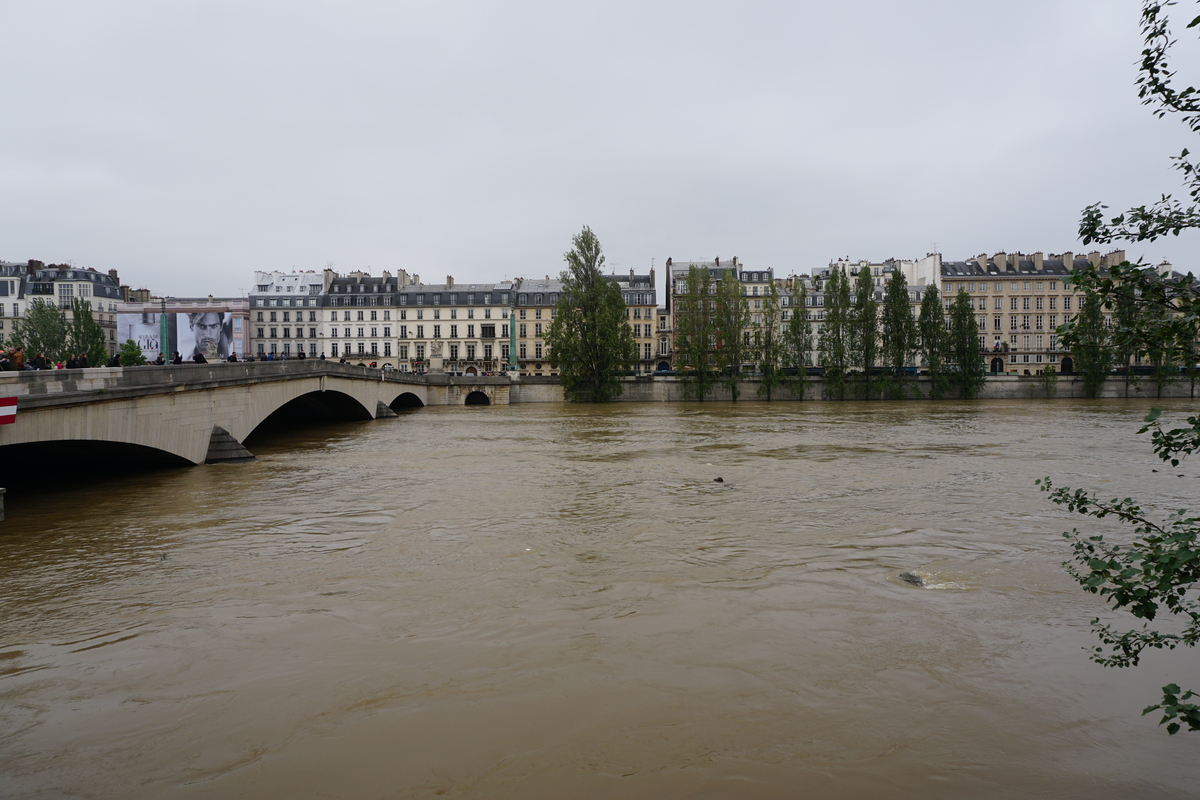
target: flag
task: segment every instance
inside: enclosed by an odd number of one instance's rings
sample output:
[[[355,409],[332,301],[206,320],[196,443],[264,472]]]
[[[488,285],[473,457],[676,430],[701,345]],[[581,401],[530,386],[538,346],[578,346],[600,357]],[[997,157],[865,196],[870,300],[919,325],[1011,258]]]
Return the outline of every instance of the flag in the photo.
[[[14,423],[17,409],[17,397],[0,397],[0,425]]]

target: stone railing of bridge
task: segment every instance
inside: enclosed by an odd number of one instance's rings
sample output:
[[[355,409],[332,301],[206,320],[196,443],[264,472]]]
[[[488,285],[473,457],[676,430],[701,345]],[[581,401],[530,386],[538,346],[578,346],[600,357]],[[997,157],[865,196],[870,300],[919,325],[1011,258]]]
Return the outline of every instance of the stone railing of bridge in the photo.
[[[218,362],[203,364],[50,370],[27,370],[16,372],[0,372],[0,396],[17,396],[22,410],[45,407],[129,398],[171,392],[187,391],[324,376],[425,386],[430,384],[424,376],[317,360],[291,360],[270,362]]]

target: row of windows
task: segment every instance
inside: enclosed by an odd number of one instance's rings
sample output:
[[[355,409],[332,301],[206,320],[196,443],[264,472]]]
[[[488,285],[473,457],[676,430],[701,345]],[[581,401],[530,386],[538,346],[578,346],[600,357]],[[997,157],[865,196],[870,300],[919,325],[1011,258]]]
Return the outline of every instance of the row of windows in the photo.
[[[993,281],[989,282],[958,282],[957,284],[948,282],[944,284],[946,294],[953,293],[964,289],[969,292],[985,292],[989,291],[998,292],[1003,291],[1004,281]],[[1018,291],[1018,282],[1021,286],[1020,291],[1044,291],[1043,287],[1048,283],[1048,291],[1058,291],[1058,281],[1025,281],[1021,282],[1009,281],[1009,291]],[[1064,282],[1062,287],[1063,291],[1071,291],[1070,287]]]
[[[379,337],[379,327],[359,327],[355,328],[345,327],[341,329],[341,338],[351,338],[353,329],[357,338],[363,338],[369,329],[369,337]],[[480,339],[496,339],[496,324],[478,326]],[[409,339],[410,328],[406,325],[399,325],[398,330],[398,339]],[[425,338],[425,325],[417,325],[413,327],[414,338],[421,339]],[[465,325],[465,338],[476,338],[476,325]],[[432,339],[442,339],[442,325],[432,325]],[[454,339],[459,338],[459,325],[450,325],[448,328],[449,338]],[[385,325],[382,329],[382,338],[392,337],[392,328]],[[330,327],[330,338],[339,337],[339,327]],[[508,337],[508,325],[502,325],[500,335],[502,339]],[[310,328],[310,336],[315,336],[316,328]],[[283,338],[287,338],[288,328],[284,328],[285,333]],[[275,328],[271,328],[271,337],[274,337]],[[540,337],[541,333],[539,324],[537,333]],[[263,329],[259,328],[261,338]]]

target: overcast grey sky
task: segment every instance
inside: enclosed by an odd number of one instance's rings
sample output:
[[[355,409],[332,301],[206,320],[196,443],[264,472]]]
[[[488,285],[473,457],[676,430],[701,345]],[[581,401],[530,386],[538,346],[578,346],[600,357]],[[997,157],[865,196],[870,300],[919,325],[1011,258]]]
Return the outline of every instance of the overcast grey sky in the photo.
[[[1177,121],[1155,119],[1135,96],[1139,4],[1134,0],[840,0],[836,2],[367,2],[116,0],[101,2],[11,1],[0,4],[0,177],[0,259],[57,261],[120,271],[123,281],[173,295],[234,294],[251,286],[256,269],[407,270],[437,283],[451,273],[459,283],[559,273],[572,236],[586,223],[599,235],[611,268],[641,272],[666,260],[739,256],[747,266],[802,273],[836,258],[920,258],[935,247],[951,260],[994,251],[1083,251],[1075,235],[1081,208],[1100,199],[1120,209],[1181,191],[1168,157],[1198,143]],[[1194,270],[1200,233],[1127,250]],[[1200,82],[1200,61],[1177,57],[1183,77]],[[1190,20],[1196,3],[1184,0],[1175,16]],[[1184,48],[1200,50],[1179,22]]]

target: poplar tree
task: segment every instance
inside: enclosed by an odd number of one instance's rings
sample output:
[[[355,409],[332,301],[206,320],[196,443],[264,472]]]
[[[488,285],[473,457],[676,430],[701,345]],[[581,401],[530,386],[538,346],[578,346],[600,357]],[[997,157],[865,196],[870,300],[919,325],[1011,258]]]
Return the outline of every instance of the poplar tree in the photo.
[[[974,306],[966,290],[960,289],[951,307],[949,342],[946,351],[947,358],[952,360],[955,368],[951,373],[952,384],[957,388],[962,398],[967,399],[974,398],[983,387],[986,380],[985,367],[980,354],[979,331]]]
[[[783,332],[783,345],[781,353],[781,362],[785,375],[789,376],[787,382],[792,392],[802,400],[807,387],[808,377],[807,370],[813,345],[811,322],[808,317],[807,304],[807,289],[798,279],[793,278],[793,291],[790,302],[790,314]]]
[[[891,275],[887,283],[881,321],[883,360],[893,373],[889,393],[893,399],[904,399],[904,370],[916,349],[916,326],[910,302],[906,278],[901,270],[896,269]]]
[[[1130,385],[1137,383],[1132,368],[1132,363],[1142,350],[1137,332],[1140,327],[1141,307],[1137,304],[1134,286],[1129,283],[1115,285],[1107,301],[1112,313],[1114,325],[1109,334],[1115,364],[1123,366],[1124,378],[1124,395],[1128,398]]]
[[[851,306],[849,281],[842,267],[834,266],[825,288],[824,318],[819,338],[819,350],[824,373],[825,385],[829,396],[840,400],[845,399],[851,340]]]
[[[724,274],[716,286],[715,336],[717,348],[716,359],[722,382],[729,388],[733,401],[737,401],[740,395],[739,382],[743,366],[749,353],[750,347],[748,326],[751,318],[741,282],[737,278],[734,271],[730,270]]]
[[[40,352],[54,362],[65,361],[68,353],[68,325],[64,312],[56,305],[38,296],[27,307],[25,317],[15,322],[12,337],[9,344],[14,347],[24,347],[29,361]]]
[[[944,314],[937,286],[929,286],[923,294],[917,325],[919,348],[930,377],[930,399],[940,399],[946,386],[944,366],[944,355],[947,336],[946,331]]]
[[[1061,342],[1075,355],[1075,370],[1083,376],[1085,396],[1092,398],[1099,396],[1111,364],[1111,351],[1108,333],[1105,328],[1102,301],[1094,290],[1088,288],[1077,316],[1061,328]]]
[[[607,280],[602,273],[604,259],[600,243],[591,229],[585,226],[573,239],[573,248],[564,255],[569,268],[561,274],[562,288],[545,339],[550,348],[549,359],[551,365],[560,370],[560,381],[567,399],[578,402],[607,402],[619,396],[623,390],[621,376],[630,369],[636,357],[636,350],[622,293],[617,283]]]
[[[875,288],[870,268],[864,267],[859,270],[855,285],[853,306],[851,317],[852,362],[862,369],[861,386],[864,398],[872,399],[873,370],[877,362],[879,345],[878,322],[878,304],[875,299]]]
[[[94,318],[90,301],[79,298],[72,298],[72,318],[69,324],[68,339],[70,351],[75,354],[86,354],[91,367],[105,366],[109,354],[103,330]]]
[[[712,277],[708,269],[691,265],[685,280],[685,294],[675,296],[675,322],[677,359],[680,366],[679,374],[685,396],[701,401],[710,393],[715,382],[713,367],[713,355],[715,347],[715,325],[714,318],[716,310]]]
[[[768,294],[764,300],[761,312],[761,321],[756,327],[756,356],[761,376],[758,394],[770,401],[775,390],[783,384],[783,374],[785,341],[779,292],[773,280],[769,285]]]

